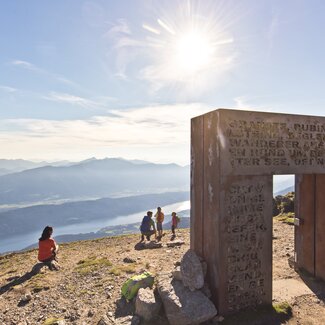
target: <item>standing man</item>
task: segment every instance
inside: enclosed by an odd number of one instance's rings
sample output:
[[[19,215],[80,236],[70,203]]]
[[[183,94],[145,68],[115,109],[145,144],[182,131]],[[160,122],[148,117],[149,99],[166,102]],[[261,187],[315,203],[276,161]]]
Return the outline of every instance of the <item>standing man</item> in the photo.
[[[157,226],[158,235],[159,239],[163,236],[163,231],[162,224],[164,220],[164,214],[161,209],[161,207],[157,207],[157,211],[155,215],[156,222]]]
[[[140,227],[141,235],[141,242],[144,241],[144,236],[146,236],[147,240],[150,241],[150,239],[151,235],[156,234],[156,230],[154,221],[152,219],[153,212],[152,211],[148,211],[146,216],[144,216]]]

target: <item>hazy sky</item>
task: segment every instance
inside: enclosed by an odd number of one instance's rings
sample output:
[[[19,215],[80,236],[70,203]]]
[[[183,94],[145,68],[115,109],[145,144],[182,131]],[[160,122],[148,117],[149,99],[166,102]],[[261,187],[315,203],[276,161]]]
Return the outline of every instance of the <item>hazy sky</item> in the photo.
[[[0,158],[53,159],[81,160],[91,157],[118,157],[143,159],[158,162],[189,163],[190,118],[220,107],[316,115],[324,115],[325,93],[325,47],[324,43],[325,17],[325,1],[307,0],[228,0],[220,1],[104,0],[81,1],[75,0],[25,0],[0,1]]]

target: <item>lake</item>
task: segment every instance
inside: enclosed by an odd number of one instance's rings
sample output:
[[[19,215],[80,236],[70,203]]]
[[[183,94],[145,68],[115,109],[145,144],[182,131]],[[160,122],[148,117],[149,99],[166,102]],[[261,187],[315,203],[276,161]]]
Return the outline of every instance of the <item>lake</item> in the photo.
[[[143,217],[147,211],[141,211],[131,214],[127,215],[123,215],[113,218],[108,219],[94,220],[89,222],[59,227],[54,227],[54,238],[59,235],[70,234],[78,234],[83,233],[96,232],[100,229],[109,226],[139,222],[141,222]],[[42,230],[41,228],[39,232],[34,232],[5,239],[0,239],[0,254],[5,252],[21,250],[37,242],[41,234]],[[166,221],[170,220],[170,215],[173,211],[177,212],[190,209],[190,201],[185,201],[165,206],[161,206],[164,213],[165,213]],[[156,211],[156,206],[149,209],[155,213]]]

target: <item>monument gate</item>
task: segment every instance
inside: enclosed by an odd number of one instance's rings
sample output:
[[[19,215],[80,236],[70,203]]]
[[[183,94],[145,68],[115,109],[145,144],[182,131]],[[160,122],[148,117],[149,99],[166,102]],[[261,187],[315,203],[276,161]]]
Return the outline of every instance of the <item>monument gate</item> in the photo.
[[[215,303],[219,313],[225,315],[247,307],[272,303],[272,218],[273,174],[296,174],[296,195],[295,258],[297,266],[325,280],[325,198],[320,197],[325,194],[325,117],[306,116],[223,109],[219,109],[192,119],[191,124],[191,248],[206,260],[208,267],[208,279]]]

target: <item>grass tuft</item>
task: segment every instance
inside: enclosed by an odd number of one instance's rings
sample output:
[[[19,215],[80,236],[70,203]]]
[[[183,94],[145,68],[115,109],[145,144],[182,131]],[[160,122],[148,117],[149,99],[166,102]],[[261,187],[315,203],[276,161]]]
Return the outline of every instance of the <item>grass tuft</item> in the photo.
[[[281,314],[291,316],[292,314],[292,308],[288,302],[280,302],[282,303],[274,304],[273,303],[273,307],[274,311],[278,314]]]
[[[101,267],[107,267],[112,266],[112,264],[106,257],[98,258],[95,256],[90,256],[89,258],[83,259],[78,262],[76,267],[75,269],[78,273],[82,274],[86,274],[92,271]]]
[[[60,320],[63,320],[63,318],[49,317],[51,318],[47,318],[44,322],[43,325],[53,325],[57,324]]]
[[[277,220],[290,225],[294,225],[294,222],[295,214],[291,212],[287,213],[280,214],[274,218]]]

